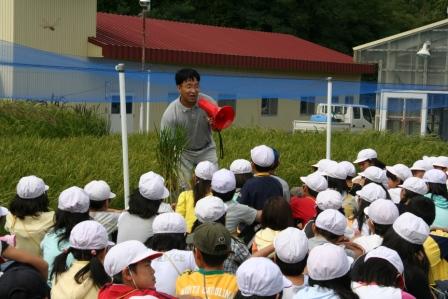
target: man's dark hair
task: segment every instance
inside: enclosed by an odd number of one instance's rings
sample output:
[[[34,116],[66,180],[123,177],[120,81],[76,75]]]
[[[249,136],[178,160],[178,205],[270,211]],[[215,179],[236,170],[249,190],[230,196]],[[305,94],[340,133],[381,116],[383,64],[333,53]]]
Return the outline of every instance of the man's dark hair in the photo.
[[[177,71],[175,77],[176,85],[180,85],[184,82],[189,80],[193,80],[196,79],[199,83],[200,79],[200,76],[198,72],[196,70],[188,68],[184,68]]]

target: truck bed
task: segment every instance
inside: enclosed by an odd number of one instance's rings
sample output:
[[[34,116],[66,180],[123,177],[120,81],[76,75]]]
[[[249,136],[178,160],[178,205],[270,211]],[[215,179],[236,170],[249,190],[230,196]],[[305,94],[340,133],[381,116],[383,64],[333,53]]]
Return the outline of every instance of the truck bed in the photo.
[[[306,121],[294,120],[293,123],[293,132],[296,131],[325,131],[327,127],[327,123],[325,122]],[[332,130],[340,131],[345,130],[350,130],[350,124],[346,123],[339,122],[332,122]]]

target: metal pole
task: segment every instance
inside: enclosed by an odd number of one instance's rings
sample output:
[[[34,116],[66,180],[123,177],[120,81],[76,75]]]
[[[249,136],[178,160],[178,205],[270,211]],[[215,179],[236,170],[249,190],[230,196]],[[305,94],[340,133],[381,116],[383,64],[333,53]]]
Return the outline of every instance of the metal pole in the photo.
[[[326,146],[326,159],[331,159],[331,121],[332,121],[331,117],[331,113],[332,93],[332,77],[328,77],[327,80],[327,116],[326,114],[327,120],[327,125]]]
[[[145,69],[145,64],[146,56],[145,58],[146,46],[146,17],[146,7],[142,7],[142,44],[141,67],[142,75]],[[143,100],[140,104],[139,123],[139,132],[143,134],[144,120],[144,105]]]
[[[151,70],[149,69],[148,68],[147,86],[147,96],[146,101],[147,99],[146,116],[146,132],[149,133],[150,119],[150,82]]]
[[[115,68],[119,75],[119,83],[120,105],[121,126],[122,144],[123,166],[124,192],[124,197],[125,209],[128,209],[129,197],[130,194],[129,189],[129,176],[128,153],[127,131],[126,108],[126,103],[125,80],[125,68],[124,64],[118,64]]]

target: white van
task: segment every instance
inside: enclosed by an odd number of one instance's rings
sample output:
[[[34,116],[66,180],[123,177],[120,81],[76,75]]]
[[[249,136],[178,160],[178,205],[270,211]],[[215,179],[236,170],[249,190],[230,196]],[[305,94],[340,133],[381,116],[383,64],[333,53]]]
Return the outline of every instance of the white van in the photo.
[[[331,104],[332,125],[332,129],[335,130],[363,131],[364,130],[373,129],[373,120],[372,111],[368,106],[351,104]],[[293,120],[293,131],[321,131],[326,130],[326,122],[327,104],[321,103],[316,106],[316,114],[311,116],[311,120],[307,121]]]

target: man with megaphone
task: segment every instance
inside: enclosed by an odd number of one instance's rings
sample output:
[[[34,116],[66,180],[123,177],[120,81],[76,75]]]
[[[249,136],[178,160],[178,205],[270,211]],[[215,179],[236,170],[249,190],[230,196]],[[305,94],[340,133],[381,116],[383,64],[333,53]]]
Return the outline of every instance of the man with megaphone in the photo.
[[[185,127],[187,135],[188,141],[186,148],[182,154],[181,161],[181,172],[184,180],[183,184],[187,187],[188,182],[190,182],[194,167],[201,161],[209,161],[213,163],[218,167],[218,160],[216,150],[216,145],[212,136],[212,131],[214,118],[210,117],[203,107],[200,107],[199,102],[210,107],[216,107],[216,102],[210,97],[204,94],[200,93],[200,75],[196,70],[187,68],[178,70],[175,76],[176,85],[179,92],[179,97],[168,105],[161,119],[161,129],[168,127],[173,128],[178,125]]]

